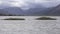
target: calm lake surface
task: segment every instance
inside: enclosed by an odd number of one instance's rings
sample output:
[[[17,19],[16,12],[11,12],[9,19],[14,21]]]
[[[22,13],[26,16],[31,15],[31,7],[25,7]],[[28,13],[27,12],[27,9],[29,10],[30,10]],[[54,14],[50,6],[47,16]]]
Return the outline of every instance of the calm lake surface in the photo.
[[[59,17],[57,16],[53,16],[55,17],[51,16],[47,16],[50,17],[58,19],[56,20],[34,20],[37,18],[42,16],[0,16],[0,19],[8,18],[12,18],[10,17],[15,18],[25,18],[27,20],[0,20],[0,34],[60,34],[60,15]]]

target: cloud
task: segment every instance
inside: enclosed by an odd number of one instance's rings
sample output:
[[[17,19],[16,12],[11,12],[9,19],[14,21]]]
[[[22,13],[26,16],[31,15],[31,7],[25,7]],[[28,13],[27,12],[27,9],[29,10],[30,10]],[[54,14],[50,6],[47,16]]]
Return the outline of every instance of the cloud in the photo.
[[[30,5],[31,4],[35,4],[33,3],[39,4],[39,3],[47,7],[58,5],[60,2],[60,0],[0,0],[0,5],[6,6],[10,6],[19,7],[24,7],[22,6],[26,7]]]
[[[2,1],[0,1],[0,4],[2,4]]]

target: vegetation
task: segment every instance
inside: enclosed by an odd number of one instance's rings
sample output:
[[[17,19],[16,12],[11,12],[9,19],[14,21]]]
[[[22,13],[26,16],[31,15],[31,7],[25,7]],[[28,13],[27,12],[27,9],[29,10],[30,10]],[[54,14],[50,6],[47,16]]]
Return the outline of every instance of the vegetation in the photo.
[[[45,17],[41,17],[39,18],[35,19],[37,20],[57,20],[55,18]]]
[[[7,19],[2,19],[5,20],[26,20],[23,18],[5,18]]]

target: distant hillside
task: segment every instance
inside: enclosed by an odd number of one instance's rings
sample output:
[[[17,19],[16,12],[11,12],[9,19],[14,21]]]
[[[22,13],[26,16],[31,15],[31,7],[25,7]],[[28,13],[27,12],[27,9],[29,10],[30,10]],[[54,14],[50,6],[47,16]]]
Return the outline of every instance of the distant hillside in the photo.
[[[59,5],[55,7],[45,8],[37,8],[29,9],[28,12],[29,10],[29,15],[38,16],[60,16],[60,5]]]
[[[49,14],[49,15],[56,16],[60,16],[60,5],[59,5],[55,7],[54,7]]]
[[[3,15],[15,16],[19,16],[23,15],[23,10],[21,8],[15,7],[10,7],[8,8],[0,9],[0,14]]]
[[[45,16],[49,14],[53,8],[32,8],[28,10],[27,11],[27,15],[38,16]]]
[[[37,6],[36,4],[36,7],[32,8],[29,9],[24,11],[24,10],[19,7],[12,7],[1,9],[0,10],[0,16],[60,16],[60,5],[59,5],[55,7],[46,8],[42,6]]]
[[[37,16],[48,15],[50,12],[51,8],[31,8],[28,10],[24,11],[20,8],[16,7],[10,7],[8,8],[0,9],[0,15],[7,16],[5,15],[10,16],[25,16],[23,15],[28,16]]]

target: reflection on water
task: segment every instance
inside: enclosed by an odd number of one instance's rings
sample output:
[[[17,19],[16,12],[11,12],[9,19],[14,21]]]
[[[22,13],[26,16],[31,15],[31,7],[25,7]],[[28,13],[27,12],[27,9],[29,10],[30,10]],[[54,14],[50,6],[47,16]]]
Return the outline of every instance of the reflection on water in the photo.
[[[0,19],[9,18],[13,17],[14,19],[14,17],[17,18],[23,18],[27,19],[22,21],[18,20],[13,20],[15,21],[11,20],[0,20],[0,34],[60,34],[60,22],[59,24],[60,20],[59,17],[54,17],[52,18],[57,18],[57,20],[35,20],[33,19],[37,18],[41,16],[27,16],[29,17],[25,16],[26,17],[22,16],[18,17],[20,16],[0,16]]]

